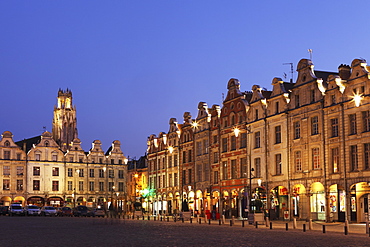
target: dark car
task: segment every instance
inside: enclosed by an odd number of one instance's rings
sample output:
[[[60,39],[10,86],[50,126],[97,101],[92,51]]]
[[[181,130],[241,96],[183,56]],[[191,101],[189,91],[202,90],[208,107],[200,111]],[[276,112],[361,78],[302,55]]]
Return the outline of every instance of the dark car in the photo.
[[[9,206],[1,206],[0,209],[0,215],[8,215],[9,213]]]
[[[69,207],[65,207],[61,208],[61,216],[69,216],[69,217],[73,216],[72,209]]]
[[[73,210],[73,216],[79,217],[82,216],[88,216],[89,211],[87,207],[85,206],[80,205],[80,206],[75,207]]]

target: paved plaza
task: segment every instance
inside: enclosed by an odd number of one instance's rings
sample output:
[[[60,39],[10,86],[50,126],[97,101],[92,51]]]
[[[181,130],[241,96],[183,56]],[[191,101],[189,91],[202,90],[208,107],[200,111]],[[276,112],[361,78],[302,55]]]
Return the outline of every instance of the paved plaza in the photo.
[[[326,233],[322,233],[322,224],[314,223],[315,230],[302,231],[303,222],[298,222],[297,229],[292,229],[292,222],[289,223],[287,232],[285,222],[273,222],[273,229],[262,225],[257,227],[245,224],[244,228],[239,220],[232,226],[228,223],[220,226],[218,221],[212,221],[211,225],[203,223],[174,221],[137,220],[97,218],[37,217],[0,217],[1,231],[0,246],[120,246],[370,246],[370,236],[366,234],[364,225],[350,225],[349,235],[344,235],[341,224],[326,225]]]

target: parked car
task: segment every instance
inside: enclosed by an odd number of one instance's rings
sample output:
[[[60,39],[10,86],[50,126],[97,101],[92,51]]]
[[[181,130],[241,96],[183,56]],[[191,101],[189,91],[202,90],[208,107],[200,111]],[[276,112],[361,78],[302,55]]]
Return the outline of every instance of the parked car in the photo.
[[[0,215],[4,215],[4,216],[9,214],[9,206],[1,206],[0,209]]]
[[[98,217],[103,217],[105,216],[105,212],[104,209],[100,208],[97,208],[93,210],[94,214],[93,213],[94,218],[95,216]]]
[[[46,216],[57,216],[57,212],[56,208],[55,208],[51,206],[46,206],[42,207],[41,211],[41,215]]]
[[[73,210],[73,215],[77,217],[84,216],[86,216],[84,217],[88,216],[88,208],[86,206],[80,205],[76,207]]]
[[[9,214],[10,216],[19,215],[25,215],[25,211],[21,204],[11,204],[9,210]]]
[[[69,217],[73,216],[72,211],[73,210],[69,207],[63,207],[61,210],[61,216],[69,216]]]
[[[34,215],[35,216],[40,216],[41,212],[40,208],[38,206],[34,205],[30,205],[26,206],[25,210],[25,214],[28,216]]]

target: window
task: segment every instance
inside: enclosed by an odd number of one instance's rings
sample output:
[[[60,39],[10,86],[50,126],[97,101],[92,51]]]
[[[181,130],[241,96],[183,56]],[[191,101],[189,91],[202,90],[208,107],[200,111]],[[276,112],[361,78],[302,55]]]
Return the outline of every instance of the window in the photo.
[[[213,153],[213,160],[214,162],[212,163],[218,163],[218,158],[219,156],[217,151]]]
[[[358,154],[357,145],[351,145],[350,148],[350,161],[351,171],[357,171],[358,169]]]
[[[186,170],[183,170],[182,178],[182,182],[183,184],[187,184],[186,181]]]
[[[40,167],[33,167],[33,175],[36,176],[40,176]]]
[[[9,141],[5,141],[4,145],[6,146],[4,147],[9,147],[10,146],[10,142]]]
[[[295,97],[295,106],[297,109],[300,105],[300,98],[298,94],[296,94]]]
[[[231,178],[233,179],[237,178],[237,164],[236,160],[231,160]]]
[[[174,173],[174,186],[178,186],[178,173]]]
[[[231,136],[231,150],[236,150],[236,137],[235,136]]]
[[[72,181],[67,181],[67,190],[71,191],[73,186],[72,183]]]
[[[123,179],[124,177],[124,170],[118,170],[118,178]]]
[[[16,190],[18,191],[22,191],[23,189],[23,180],[17,180],[17,185]]]
[[[40,191],[40,180],[33,180],[33,190],[36,191]]]
[[[173,186],[172,175],[173,174],[169,174],[169,187],[172,187]]]
[[[183,151],[183,163],[186,163],[186,151]]]
[[[227,152],[227,138],[222,138],[222,152]]]
[[[104,178],[104,170],[103,169],[99,169],[99,178]]]
[[[223,161],[222,164],[222,176],[223,180],[224,180],[228,179],[227,172],[227,161]]]
[[[282,167],[281,154],[276,154],[275,157],[275,163],[276,171],[276,175],[278,175],[282,174]]]
[[[281,143],[281,126],[276,126],[275,129],[275,144],[277,144]]]
[[[10,190],[10,180],[8,179],[3,179],[3,190]]]
[[[214,184],[218,184],[219,180],[219,172],[218,171],[214,171],[213,176]]]
[[[364,167],[365,169],[369,169],[370,167],[370,143],[365,143],[364,146]]]
[[[24,172],[24,167],[22,166],[17,166],[17,176],[23,176]]]
[[[10,175],[10,166],[3,166],[3,175],[8,176]]]
[[[279,102],[277,102],[279,101],[275,102],[275,113],[278,114],[279,112]]]
[[[332,148],[331,151],[331,165],[332,169],[331,169],[333,173],[337,173],[339,170],[339,149],[337,146],[336,148]]]
[[[166,177],[165,173],[162,177],[163,182],[163,186],[161,187],[165,188],[166,186]]]
[[[115,164],[114,161],[114,159],[111,159],[111,164]]]
[[[311,103],[314,103],[315,101],[315,91],[313,88],[310,92]]]
[[[258,109],[256,109],[255,112],[255,120],[258,120],[259,118],[258,114],[259,115],[258,113]]]
[[[249,177],[246,175],[248,175],[247,172],[247,158],[241,158],[240,161],[240,167],[241,165],[240,173],[241,171],[240,177],[245,178]]]
[[[95,170],[93,169],[89,169],[89,177],[94,178],[95,174],[94,173]]]
[[[35,159],[36,161],[40,161],[40,154],[35,154]]]
[[[208,138],[207,140],[203,140],[203,154],[208,154],[209,147],[209,143]]]
[[[84,182],[83,181],[79,181],[79,188],[78,186],[79,190],[79,191],[83,191],[84,189]]]
[[[79,177],[84,177],[84,169],[79,169]]]
[[[189,180],[189,184],[192,183],[192,169],[190,169],[188,170]]]
[[[172,157],[170,154],[168,157],[168,167],[171,168],[172,166]]]
[[[122,192],[123,190],[124,192],[124,183],[123,182],[119,182],[118,185],[118,191]]]
[[[255,158],[254,162],[255,164],[255,177],[261,177],[261,159],[259,158]]]
[[[52,181],[52,191],[58,191],[59,189],[59,181]]]
[[[69,159],[69,163],[70,161],[72,164],[73,160],[73,157],[70,157]]]
[[[295,154],[295,166],[296,172],[301,172],[302,170],[302,160],[301,151],[296,151]]]
[[[333,118],[335,119],[331,119],[331,137],[338,137],[339,133],[338,120],[338,118]]]
[[[300,137],[300,123],[301,122],[297,121],[295,122],[294,123],[294,139],[299,139]]]
[[[255,148],[260,148],[260,132],[259,131],[255,133]]]
[[[94,182],[92,181],[90,181],[89,184],[89,191],[94,191],[95,190],[94,186]]]
[[[178,164],[178,155],[176,155],[178,154],[174,155],[174,166],[176,167]]]
[[[114,170],[112,169],[111,168],[108,172],[109,179],[110,178],[114,178]]]
[[[218,141],[218,137],[219,136],[215,135],[213,137],[213,142],[215,145]]]
[[[72,168],[68,168],[67,171],[67,176],[69,177],[73,177],[73,169]]]
[[[17,160],[21,160],[21,154],[19,153],[17,153]]]
[[[370,130],[370,110],[366,111],[364,111],[362,112],[363,128],[363,132],[369,132]]]
[[[4,151],[4,159],[6,160],[10,160],[10,151]]]
[[[313,148],[312,151],[312,165],[313,169],[320,169],[320,161],[319,148]]]
[[[53,167],[52,170],[52,176],[59,176],[59,168],[57,167]]]
[[[350,135],[356,134],[357,133],[357,129],[356,114],[350,114],[349,117],[349,131]]]
[[[197,143],[196,141],[196,150],[197,156],[201,155],[202,153],[202,142],[198,141]]]
[[[311,135],[315,135],[319,134],[318,120],[318,116],[315,116],[311,118]]]
[[[104,182],[99,182],[99,191],[102,191],[100,192],[105,191],[104,186]]]
[[[336,98],[335,94],[332,94],[331,97],[331,103],[332,105],[336,104]]]
[[[241,133],[240,138],[240,148],[245,148],[247,144],[247,133]]]
[[[198,182],[204,181],[201,179],[203,179],[202,174],[202,164],[198,164],[197,167],[197,176]]]
[[[55,154],[53,154],[52,157],[52,161],[55,161],[53,162],[57,161],[57,157],[59,157]]]

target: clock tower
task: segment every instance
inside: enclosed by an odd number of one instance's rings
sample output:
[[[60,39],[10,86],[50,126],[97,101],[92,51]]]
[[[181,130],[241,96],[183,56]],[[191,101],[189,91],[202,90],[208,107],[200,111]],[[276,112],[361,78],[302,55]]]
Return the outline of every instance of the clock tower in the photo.
[[[57,100],[57,104],[54,108],[54,114],[52,126],[52,134],[54,139],[60,146],[63,151],[67,151],[70,147],[71,142],[78,137],[77,130],[76,108],[72,104],[72,92],[68,89],[64,91],[64,90],[59,89],[58,94]]]

